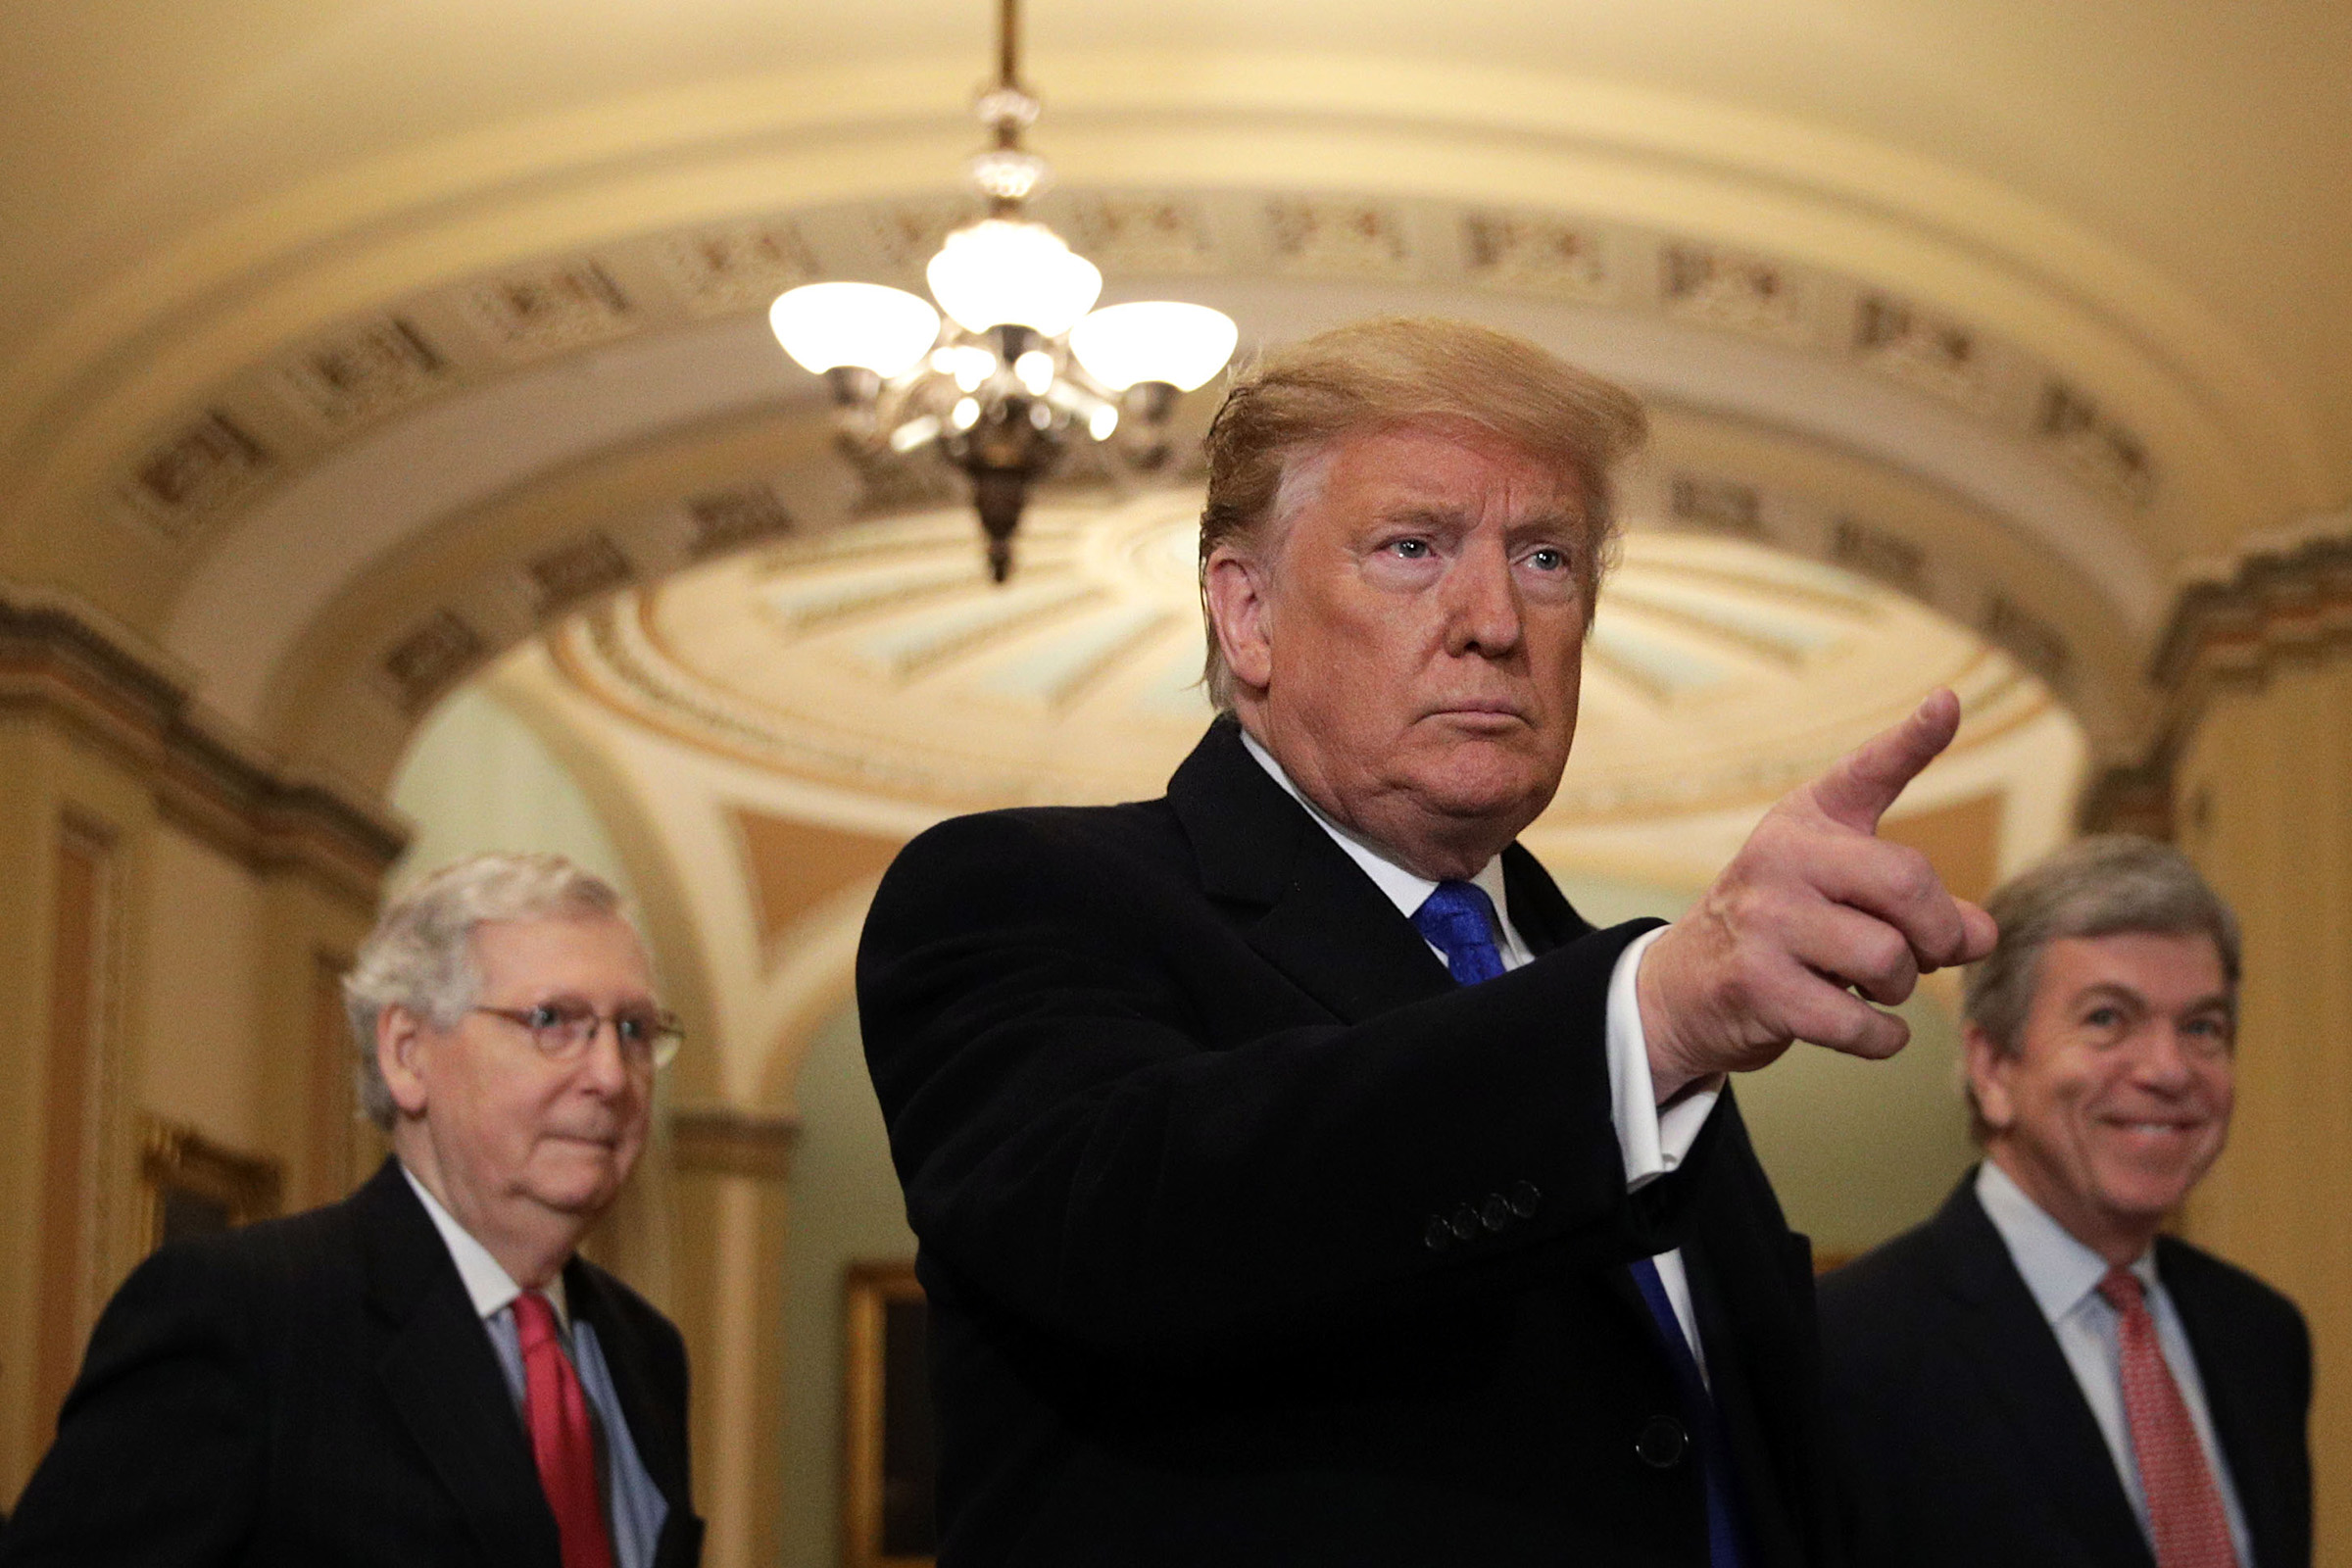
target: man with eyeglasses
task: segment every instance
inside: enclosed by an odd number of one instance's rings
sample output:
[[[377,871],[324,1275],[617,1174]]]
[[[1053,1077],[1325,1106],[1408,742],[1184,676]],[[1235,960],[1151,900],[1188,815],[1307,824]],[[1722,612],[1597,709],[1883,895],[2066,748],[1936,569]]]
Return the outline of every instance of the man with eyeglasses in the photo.
[[[134,1273],[103,1314],[50,1452],[27,1488],[0,1551],[0,1564],[471,1564],[543,1568],[674,1568],[699,1561],[702,1530],[688,1492],[685,1348],[674,1326],[621,1283],[575,1254],[582,1236],[612,1204],[646,1143],[655,1072],[676,1051],[677,1023],[656,1002],[645,949],[610,885],[556,857],[494,855],[439,870],[385,912],[344,983],[365,1109],[389,1133],[394,1156],[346,1201],[161,1252]]]

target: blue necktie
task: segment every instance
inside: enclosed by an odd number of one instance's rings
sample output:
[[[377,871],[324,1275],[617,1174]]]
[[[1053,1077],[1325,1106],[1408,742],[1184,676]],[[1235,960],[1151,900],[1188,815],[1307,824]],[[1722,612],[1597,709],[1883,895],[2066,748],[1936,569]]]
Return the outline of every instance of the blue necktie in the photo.
[[[1473,984],[1500,976],[1506,970],[1494,937],[1494,924],[1493,905],[1484,890],[1467,881],[1453,880],[1440,882],[1410,918],[1426,941],[1446,956],[1450,974],[1458,984]]]
[[[1699,1450],[1707,1518],[1709,1568],[1741,1568],[1743,1562],[1730,1491],[1730,1455],[1703,1378],[1652,1259],[1641,1258],[1629,1270],[1658,1329]],[[1473,984],[1500,976],[1506,971],[1494,938],[1494,906],[1484,891],[1466,880],[1441,881],[1410,918],[1426,941],[1445,955],[1450,975],[1458,984]]]

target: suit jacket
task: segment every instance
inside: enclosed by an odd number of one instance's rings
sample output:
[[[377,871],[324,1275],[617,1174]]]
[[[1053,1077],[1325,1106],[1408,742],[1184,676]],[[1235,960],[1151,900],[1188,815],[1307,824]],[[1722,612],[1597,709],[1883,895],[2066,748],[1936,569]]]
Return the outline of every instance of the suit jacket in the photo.
[[[1788,1230],[1728,1095],[1679,1172],[1629,1196],[1611,1115],[1601,1030],[1612,964],[1644,922],[1593,934],[1523,850],[1506,852],[1509,913],[1541,957],[1485,985],[1457,987],[1409,923],[1219,722],[1155,802],[1108,808],[1020,810],[951,820],[911,843],[882,881],[859,954],[860,1017],[930,1298],[944,1568],[996,1564],[1562,1564],[1705,1563],[1703,1496],[1665,1351],[1623,1265],[1682,1246],[1759,1567],[1818,1560],[1831,1506],[1820,1467],[1809,1248]]]
[[[1857,1565],[2153,1568],[2153,1559],[2100,1431],[2056,1339],[1976,1195],[1973,1171],[1932,1220],[1823,1280],[1821,1305],[1832,1430],[1848,1490],[1846,1508]],[[2256,1279],[2183,1242],[2159,1238],[2156,1267],[2186,1331],[2250,1534],[2255,1568],[2306,1568],[2311,1559],[2311,1485],[2306,1437],[2312,1367],[2307,1330],[2294,1304]]]
[[[5,1568],[208,1565],[466,1565],[559,1568],[559,1536],[492,1346],[442,1240],[395,1163],[390,1160],[346,1201],[157,1252],[133,1273],[103,1313],[51,1449],[24,1493],[0,1553]],[[685,1568],[699,1560],[701,1528],[689,1501],[684,1344],[668,1321],[612,1276],[575,1257],[564,1274],[572,1316],[595,1327],[643,1463],[670,1505],[657,1559],[662,1568]]]

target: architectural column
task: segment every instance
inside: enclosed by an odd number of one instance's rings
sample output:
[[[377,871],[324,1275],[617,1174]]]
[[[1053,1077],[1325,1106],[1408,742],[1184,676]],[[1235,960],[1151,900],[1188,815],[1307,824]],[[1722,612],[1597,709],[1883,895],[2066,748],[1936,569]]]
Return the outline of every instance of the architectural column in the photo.
[[[783,1523],[784,1258],[789,1169],[800,1127],[792,1117],[712,1105],[674,1108],[667,1120],[674,1228],[669,1309],[686,1337],[692,1370],[691,1437],[697,1499],[708,1525],[704,1561],[711,1568],[765,1568],[779,1557]]]
[[[2352,539],[2249,560],[2231,580],[2183,595],[2154,671],[2172,702],[2164,768],[2175,839],[2239,913],[2245,937],[2235,1117],[2229,1151],[2190,1201],[2183,1228],[2192,1239],[2254,1270],[2299,1301],[2315,1336],[2318,1392],[2312,1430],[2318,1499],[2317,1561],[2325,1568],[2352,1568]]]
[[[142,1114],[274,1171],[293,1205],[344,1190],[352,1153],[347,1050],[329,1063],[322,1034],[321,964],[347,953],[371,918],[377,885],[404,839],[383,813],[327,786],[289,778],[194,710],[186,675],[106,617],[58,596],[0,583],[0,1067],[12,1091],[0,1100],[0,1509],[12,1502],[53,1436],[58,1403],[75,1371],[99,1307],[154,1242],[155,1209],[138,1134]]]

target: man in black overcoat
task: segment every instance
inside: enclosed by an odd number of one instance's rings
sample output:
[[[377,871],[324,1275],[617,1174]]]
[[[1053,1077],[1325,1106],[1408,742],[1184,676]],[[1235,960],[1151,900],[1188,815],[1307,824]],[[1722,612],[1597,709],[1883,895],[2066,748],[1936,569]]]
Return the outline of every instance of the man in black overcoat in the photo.
[[[1016,810],[950,821],[913,842],[883,880],[859,953],[860,1017],[931,1303],[944,1568],[990,1565],[1794,1564],[1828,1560],[1807,1244],[1788,1231],[1724,1082],[1803,1037],[1868,1056],[1899,1049],[1903,1027],[1845,989],[1896,1001],[1923,968],[1967,958],[1990,943],[1983,913],[1948,898],[1919,857],[1872,836],[1878,813],[1948,740],[1958,714],[1947,693],[1780,806],[1686,921],[1591,930],[1514,839],[1554,794],[1575,726],[1582,651],[1609,535],[1609,471],[1642,427],[1631,397],[1521,342],[1457,322],[1387,320],[1340,330],[1268,355],[1234,387],[1213,428],[1200,565],[1218,719],[1158,801],[1107,808]]]
[[[134,1271],[103,1312],[50,1451],[25,1489],[0,1548],[4,1568],[691,1568],[701,1553],[688,1478],[685,1348],[673,1325],[620,1282],[574,1253],[581,1236],[614,1199],[645,1142],[655,1067],[674,1048],[675,1024],[655,1003],[644,949],[609,885],[553,857],[495,856],[445,867],[385,912],[345,983],[363,1064],[363,1101],[391,1134],[394,1157],[344,1202],[197,1242],[169,1245]]]
[[[1865,1568],[2305,1568],[2311,1558],[2310,1340],[2296,1306],[2257,1278],[2159,1229],[2220,1153],[2231,1114],[2239,935],[2233,915],[2176,850],[2114,835],[2081,841],[1997,892],[1988,906],[2001,928],[1997,950],[1968,975],[1964,1036],[1973,1122],[1986,1154],[1931,1221],[1825,1279],[1821,1296],[1831,1411],[1858,1562]]]

